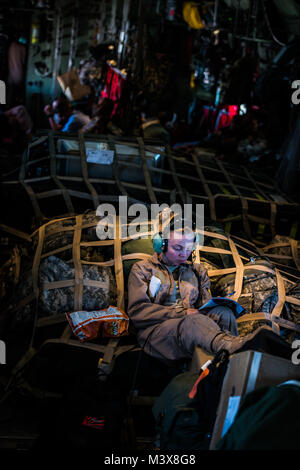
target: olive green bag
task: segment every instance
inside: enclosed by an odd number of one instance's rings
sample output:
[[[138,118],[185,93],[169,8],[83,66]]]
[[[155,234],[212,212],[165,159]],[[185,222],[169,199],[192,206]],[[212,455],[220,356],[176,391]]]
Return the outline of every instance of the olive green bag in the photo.
[[[188,395],[199,376],[198,373],[185,372],[176,376],[168,385],[156,401],[152,409],[153,414],[156,422],[156,429],[160,442],[159,446],[161,450],[181,450],[199,450],[207,448],[205,442],[207,427],[206,423],[201,415],[199,407],[199,401],[197,397],[191,400]]]

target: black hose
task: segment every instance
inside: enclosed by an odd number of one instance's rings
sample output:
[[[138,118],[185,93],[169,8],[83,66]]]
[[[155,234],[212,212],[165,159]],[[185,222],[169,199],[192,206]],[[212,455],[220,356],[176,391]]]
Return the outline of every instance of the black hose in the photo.
[[[271,35],[275,42],[282,46],[286,46],[286,44],[282,43],[275,35],[272,29],[272,28],[268,15],[266,5],[266,1],[264,0],[262,0],[262,3],[264,15],[267,25]]]

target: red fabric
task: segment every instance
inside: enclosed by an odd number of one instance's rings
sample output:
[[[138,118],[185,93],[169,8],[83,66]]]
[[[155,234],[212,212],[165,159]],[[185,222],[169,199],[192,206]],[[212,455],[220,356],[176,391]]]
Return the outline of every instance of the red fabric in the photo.
[[[234,116],[237,115],[238,111],[238,106],[236,105],[229,105],[219,110],[218,116],[216,120],[215,129],[215,131],[217,131],[224,128],[229,126]]]
[[[230,125],[233,118],[238,112],[238,105],[229,105],[221,107],[217,107],[205,105],[204,104],[203,109],[202,121],[201,125],[206,127],[208,132],[215,132],[226,127]]]
[[[206,126],[208,132],[213,132],[215,127],[215,123],[217,115],[217,109],[212,106],[210,106],[204,105],[203,107],[202,126]]]
[[[108,98],[114,101],[115,105],[112,114],[113,116],[115,113],[121,96],[125,81],[124,77],[114,69],[112,67],[108,66],[105,85],[103,90],[101,93],[101,98]]]
[[[90,427],[97,429],[103,429],[104,427],[104,419],[99,419],[94,417],[86,416],[85,416],[83,420],[82,425]]]

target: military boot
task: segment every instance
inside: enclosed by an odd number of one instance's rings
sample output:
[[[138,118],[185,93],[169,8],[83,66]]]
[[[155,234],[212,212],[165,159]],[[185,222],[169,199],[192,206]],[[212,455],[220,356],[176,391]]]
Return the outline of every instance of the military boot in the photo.
[[[211,348],[213,353],[216,353],[221,350],[224,349],[228,351],[230,355],[231,354],[241,349],[245,350],[246,349],[256,349],[253,345],[253,340],[260,335],[262,331],[271,331],[273,334],[272,328],[268,326],[261,326],[253,332],[249,334],[242,337],[238,336],[232,336],[225,332],[221,332],[217,334],[211,343]],[[248,348],[245,347],[248,346]]]

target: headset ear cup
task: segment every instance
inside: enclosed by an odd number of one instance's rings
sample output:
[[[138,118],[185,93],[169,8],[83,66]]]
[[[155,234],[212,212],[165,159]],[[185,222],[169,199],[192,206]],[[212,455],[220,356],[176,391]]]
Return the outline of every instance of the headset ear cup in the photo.
[[[153,248],[156,253],[161,253],[163,250],[163,240],[160,233],[158,233],[154,235],[152,241]]]

